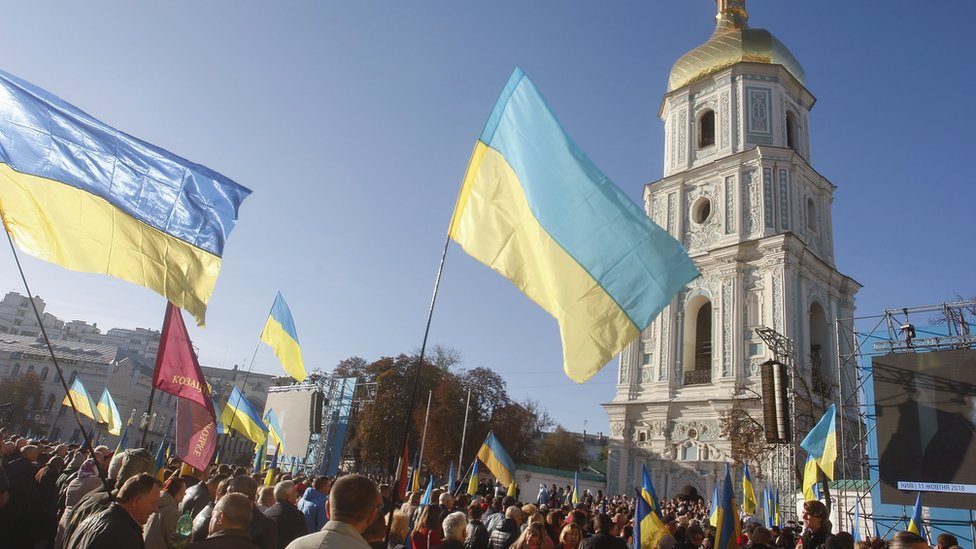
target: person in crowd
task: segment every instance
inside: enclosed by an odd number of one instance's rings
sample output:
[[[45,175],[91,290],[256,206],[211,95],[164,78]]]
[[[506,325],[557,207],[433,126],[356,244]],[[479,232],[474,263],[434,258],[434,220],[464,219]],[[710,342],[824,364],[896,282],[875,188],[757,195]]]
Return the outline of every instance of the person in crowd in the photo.
[[[495,529],[489,529],[489,541],[491,549],[508,549],[516,540],[520,533],[523,520],[523,514],[520,508],[513,505],[506,508],[504,519]]]
[[[241,494],[227,494],[219,499],[213,508],[210,524],[210,533],[205,540],[193,542],[187,545],[184,549],[260,549],[252,540],[248,531],[248,527],[252,514],[252,503],[247,497]]]
[[[332,486],[329,499],[329,520],[321,531],[297,538],[285,549],[317,549],[321,548],[336,549],[372,549],[362,536],[382,507],[382,500],[375,483],[365,476],[354,474],[341,476]]]
[[[543,525],[538,522],[529,522],[515,541],[510,547],[512,549],[553,549],[554,545],[547,534]]]
[[[255,503],[258,509],[263,513],[275,503],[274,492],[274,486],[266,486],[262,485],[258,487]],[[258,484],[262,481],[257,480]]]
[[[205,481],[196,484],[188,488],[179,509],[181,515],[189,511],[191,518],[195,518],[207,505],[215,500],[217,487],[222,479],[226,479],[227,475],[215,474]]]
[[[146,524],[143,534],[146,549],[168,549],[175,541],[177,522],[180,516],[179,506],[185,494],[186,488],[185,481],[175,473],[167,479],[163,484],[158,504],[158,511],[151,516]]]
[[[277,527],[277,543],[279,549],[284,549],[292,540],[309,533],[304,514],[297,509],[298,494],[293,481],[285,480],[275,484],[273,492],[275,503],[264,511],[265,515],[273,520]]]
[[[563,526],[560,532],[556,549],[578,549],[583,539],[583,530],[576,524],[571,522]]]
[[[814,500],[804,502],[801,517],[806,528],[801,539],[802,549],[840,549],[832,533],[832,525],[828,518],[826,507],[822,502]]]
[[[464,512],[451,512],[442,520],[442,528],[444,535],[444,541],[432,548],[434,549],[464,549],[464,543],[467,533],[467,518]]]
[[[558,545],[560,542],[560,536],[566,520],[566,517],[560,509],[555,509],[546,514],[546,522],[547,530],[554,543]]]
[[[143,473],[127,479],[119,491],[116,501],[110,504],[109,508],[89,517],[81,523],[65,545],[65,549],[105,549],[120,548],[135,549],[144,547],[142,528],[152,514],[157,512],[161,482],[151,475]]]
[[[273,521],[265,516],[255,505],[252,509],[252,516],[248,526],[250,535],[253,542],[263,549],[277,549],[277,528]],[[230,479],[227,486],[227,493],[237,493],[245,495],[253,502],[255,500],[259,482],[247,474],[241,474]]]
[[[408,535],[409,525],[409,517],[398,509],[394,510],[392,522],[389,529],[389,537],[387,549],[404,549]]]
[[[327,514],[327,508],[328,496],[330,489],[330,485],[328,477],[322,476],[318,476],[313,481],[311,486],[307,487],[298,503],[298,508],[303,514],[308,532],[317,532],[324,526],[328,519]]]
[[[771,544],[772,539],[771,532],[763,526],[758,526],[752,530],[750,537],[751,542],[749,546],[752,549],[772,549]]]
[[[612,523],[611,518],[607,515],[603,513],[597,513],[593,518],[592,524],[594,529],[594,535],[583,540],[580,545],[580,549],[627,549],[626,542],[622,539],[611,535]]]
[[[192,529],[193,531],[191,539],[195,542],[204,540],[208,538],[212,514],[215,507],[215,503],[221,499],[227,492],[227,487],[230,481],[230,476],[220,481],[214,496],[214,500],[209,503],[194,517]],[[250,519],[247,524],[250,525]]]
[[[948,533],[944,533],[939,535],[936,539],[936,549],[948,549],[951,547],[959,545],[957,537]]]
[[[362,534],[363,538],[365,539],[372,549],[387,549],[386,536],[386,522],[383,513],[376,513],[374,518],[367,529]]]
[[[489,534],[484,524],[481,520],[484,512],[480,505],[473,503],[468,507],[468,521],[464,545],[465,549],[489,549]]]
[[[917,534],[907,531],[900,531],[892,539],[888,541],[887,548],[890,549],[930,549],[930,547],[926,541]]]
[[[37,488],[39,505],[39,514],[36,525],[35,546],[39,549],[51,549],[56,535],[59,511],[58,506],[59,495],[56,482],[64,466],[64,462],[62,456],[54,455],[44,467],[39,470],[35,478]]]
[[[494,509],[498,509],[496,513],[492,513],[487,516],[485,521],[485,525],[490,534],[494,530],[506,519],[506,512],[509,507],[516,505],[516,498],[509,496],[495,497]],[[524,522],[520,514],[519,525],[520,525]]]
[[[40,499],[35,487],[35,481],[39,468],[36,463],[38,457],[40,453],[40,448],[33,445],[24,445],[19,448],[19,453],[10,454],[20,456],[12,459],[5,467],[9,485],[10,501],[1,518],[5,541],[10,543],[12,547],[28,547],[32,545],[33,539],[37,533],[30,527],[32,519],[40,513],[41,505]]]
[[[441,531],[441,524],[439,507],[428,505],[420,508],[418,516],[414,524],[414,527],[410,537],[412,549],[428,549],[440,544],[443,539]]]

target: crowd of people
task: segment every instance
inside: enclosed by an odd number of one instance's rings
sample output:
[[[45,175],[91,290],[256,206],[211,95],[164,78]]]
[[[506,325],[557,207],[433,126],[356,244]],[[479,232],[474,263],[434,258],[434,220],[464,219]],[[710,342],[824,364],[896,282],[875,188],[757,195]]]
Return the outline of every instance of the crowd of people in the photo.
[[[574,504],[570,489],[542,486],[532,502],[526,503],[485,482],[474,496],[453,494],[445,488],[433,489],[424,505],[422,492],[409,492],[400,504],[391,487],[392,479],[349,474],[333,479],[294,473],[256,472],[219,463],[202,472],[183,465],[175,457],[160,471],[154,471],[155,459],[146,449],[129,449],[114,453],[102,445],[89,452],[77,445],[31,440],[0,432],[0,549],[99,549],[103,548],[208,549],[626,549],[633,546],[635,497],[586,493]],[[911,532],[899,532],[889,540],[876,539],[856,542],[849,532],[834,532],[824,503],[809,500],[803,504],[802,525],[767,528],[744,516],[742,534],[735,542],[738,549],[928,549],[926,541]],[[729,549],[715,546],[715,527],[709,523],[710,510],[705,500],[694,498],[661,499],[658,506],[667,532],[654,549]],[[937,539],[937,549],[958,548],[957,539],[945,533]]]

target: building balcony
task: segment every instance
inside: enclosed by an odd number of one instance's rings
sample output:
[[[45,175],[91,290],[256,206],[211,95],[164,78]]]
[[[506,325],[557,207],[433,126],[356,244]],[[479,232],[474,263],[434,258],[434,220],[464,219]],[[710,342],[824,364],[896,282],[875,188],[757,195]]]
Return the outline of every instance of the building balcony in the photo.
[[[693,370],[691,371],[685,371],[683,378],[683,385],[687,386],[692,385],[696,385],[711,384],[711,370]]]

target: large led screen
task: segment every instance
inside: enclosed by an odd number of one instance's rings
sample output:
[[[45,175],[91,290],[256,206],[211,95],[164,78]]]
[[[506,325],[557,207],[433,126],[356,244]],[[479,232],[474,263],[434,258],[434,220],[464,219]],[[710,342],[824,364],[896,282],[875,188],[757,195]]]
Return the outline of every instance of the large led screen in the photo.
[[[312,411],[314,390],[308,389],[304,390],[292,390],[268,393],[264,414],[269,410],[273,410],[283,432],[284,446],[282,454],[289,457],[296,456],[302,458],[306,457],[311,430]],[[272,447],[269,451],[269,455],[274,452]]]

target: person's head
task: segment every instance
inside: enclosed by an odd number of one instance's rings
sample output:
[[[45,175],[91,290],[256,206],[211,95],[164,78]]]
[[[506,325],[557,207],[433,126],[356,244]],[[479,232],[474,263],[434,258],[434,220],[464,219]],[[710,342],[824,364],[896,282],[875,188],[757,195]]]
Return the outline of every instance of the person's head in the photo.
[[[481,506],[476,503],[472,503],[468,508],[468,518],[471,520],[479,520],[483,517],[484,511]]]
[[[770,531],[764,527],[758,525],[751,531],[750,538],[753,545],[769,545],[772,539]],[[689,531],[686,535],[690,534],[690,528]]]
[[[316,476],[312,483],[312,487],[323,494],[328,495],[330,491],[330,483],[328,477],[324,476]]]
[[[609,534],[612,527],[612,521],[608,514],[602,513],[597,513],[593,518],[593,528],[595,532]]]
[[[421,508],[420,509],[415,522],[415,529],[425,528],[432,530],[436,529],[440,527],[439,521],[440,513],[440,508],[432,508],[428,505]]]
[[[701,546],[705,537],[704,531],[700,525],[696,524],[692,524],[687,528],[685,536],[687,541],[691,543],[692,546],[697,547]],[[768,544],[770,534],[768,530],[766,530],[767,541],[762,543]],[[752,537],[753,543],[756,543],[756,538]],[[755,530],[753,534],[755,537]]]
[[[381,513],[375,513],[375,516],[366,529],[361,535],[367,543],[381,542],[385,539],[386,531],[386,524],[384,515]]]
[[[112,459],[108,471],[108,477],[116,480],[116,487],[120,488],[128,479],[144,473],[148,473],[152,471],[154,463],[154,458],[147,450],[140,448],[128,449],[115,455]]]
[[[40,452],[40,448],[31,444],[27,444],[20,449],[21,457],[27,461],[32,462],[36,461]]]
[[[375,515],[382,506],[382,501],[376,486],[371,480],[364,476],[356,474],[341,476],[332,486],[328,503],[331,520],[348,523],[362,533],[372,521]]]
[[[520,508],[516,506],[512,505],[506,508],[505,515],[505,519],[513,519],[517,524],[521,526],[523,519],[523,514]]]
[[[255,497],[255,503],[264,508],[274,505],[275,499],[274,486],[262,486],[257,487],[257,493]]]
[[[396,509],[393,514],[393,518],[390,527],[390,541],[401,543],[405,541],[408,533],[409,525],[409,516],[405,513],[398,509]]]
[[[446,509],[453,509],[454,505],[454,498],[449,492],[445,492],[440,495],[438,499],[440,506]]]
[[[566,549],[574,549],[579,545],[583,538],[583,533],[580,527],[574,523],[570,523],[563,526],[559,536],[559,541]]]
[[[274,499],[277,501],[284,501],[294,505],[298,500],[298,494],[294,482],[290,480],[285,480],[276,484],[274,488]]]
[[[936,540],[938,549],[947,549],[950,547],[959,545],[957,537],[948,533],[944,533],[939,535]]]
[[[453,540],[463,542],[466,536],[467,518],[463,512],[454,512],[447,515],[442,522],[442,526],[445,540]]]
[[[221,498],[216,503],[213,510],[210,523],[210,533],[212,534],[219,531],[229,529],[247,529],[252,515],[252,506],[251,502],[245,495],[237,493],[230,493]]]
[[[207,489],[210,495],[211,500],[215,502],[218,487],[221,481],[228,479],[227,475],[218,473],[212,476],[205,481]]]
[[[227,493],[237,493],[242,494],[252,501],[256,501],[256,496],[258,488],[258,484],[256,480],[245,474],[235,476],[230,479],[227,486]]]
[[[129,513],[138,524],[145,525],[151,515],[158,511],[158,504],[162,483],[154,477],[148,474],[143,473],[127,479],[120,489],[117,498],[118,504]]]
[[[529,523],[521,533],[519,537],[514,544],[514,547],[521,549],[541,547],[546,534],[544,527],[537,523]]]
[[[917,534],[907,531],[900,531],[887,544],[887,549],[929,549],[928,543],[921,537]]]
[[[825,506],[821,501],[812,500],[804,502],[803,507],[802,517],[805,526],[813,530],[818,530],[827,519],[827,511]]]
[[[169,494],[178,504],[182,501],[185,494],[186,484],[183,479],[176,475],[172,475],[163,483],[162,491]]]
[[[854,543],[854,549],[870,549],[872,545],[870,541],[865,540],[861,540]]]

